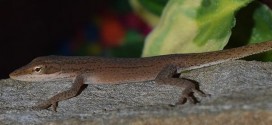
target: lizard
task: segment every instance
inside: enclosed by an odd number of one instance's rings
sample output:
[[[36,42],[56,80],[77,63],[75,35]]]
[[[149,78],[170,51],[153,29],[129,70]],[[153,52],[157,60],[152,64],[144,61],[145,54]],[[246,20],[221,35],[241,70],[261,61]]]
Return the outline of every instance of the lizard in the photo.
[[[52,110],[56,112],[58,102],[77,96],[80,92],[81,89],[84,84],[112,84],[114,85],[126,83],[132,83],[146,81],[153,81],[160,85],[170,85],[179,87],[182,89],[180,98],[176,104],[183,104],[187,102],[198,103],[198,102],[194,95],[196,93],[201,96],[205,97],[210,95],[205,93],[199,89],[198,85],[193,79],[179,78],[178,75],[184,71],[196,69],[218,64],[232,60],[238,59],[255,54],[271,50],[272,48],[272,41],[268,41],[266,42],[252,44],[240,47],[217,51],[198,53],[178,54],[162,55],[150,57],[134,58],[121,58],[107,57],[85,56],[44,56],[35,58],[28,64],[16,70],[9,74],[10,78],[21,81],[53,81],[66,79],[73,80],[71,87],[67,90],[59,93],[43,102],[33,107],[36,109],[47,109],[52,107]]]

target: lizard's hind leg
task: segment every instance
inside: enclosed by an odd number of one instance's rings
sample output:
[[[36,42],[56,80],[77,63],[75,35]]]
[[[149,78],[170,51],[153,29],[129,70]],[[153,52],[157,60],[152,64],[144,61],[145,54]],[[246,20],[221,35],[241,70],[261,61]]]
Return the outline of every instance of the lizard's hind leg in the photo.
[[[195,81],[183,78],[180,78],[174,77],[178,75],[177,71],[177,67],[173,65],[169,65],[169,66],[164,67],[162,71],[159,73],[155,79],[155,82],[159,84],[163,84],[177,86],[185,89],[182,92],[181,96],[179,100],[176,104],[183,104],[188,100],[192,103],[196,104],[199,101],[195,98],[194,93],[194,92],[199,94],[201,96],[205,97],[209,95],[210,94],[206,94],[200,90],[199,91],[198,83]]]

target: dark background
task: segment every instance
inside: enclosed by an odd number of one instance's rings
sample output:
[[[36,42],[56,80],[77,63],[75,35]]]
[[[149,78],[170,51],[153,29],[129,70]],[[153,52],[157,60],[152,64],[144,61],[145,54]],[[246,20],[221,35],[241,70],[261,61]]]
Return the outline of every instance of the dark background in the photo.
[[[108,9],[117,1],[109,0],[43,0],[45,1],[37,0],[0,0],[0,39],[1,43],[0,48],[0,54],[1,59],[0,64],[0,78],[8,78],[8,74],[15,69],[20,67],[30,62],[34,58],[38,56],[53,55],[58,51],[58,45],[62,38],[66,38],[76,33],[76,28],[81,26],[85,24],[94,15],[99,14],[103,10]]]

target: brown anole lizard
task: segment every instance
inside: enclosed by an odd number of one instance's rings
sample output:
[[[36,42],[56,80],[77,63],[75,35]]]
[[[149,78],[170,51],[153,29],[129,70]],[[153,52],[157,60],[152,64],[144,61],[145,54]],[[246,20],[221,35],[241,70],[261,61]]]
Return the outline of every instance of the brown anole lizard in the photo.
[[[73,80],[73,84],[69,90],[59,93],[47,100],[36,106],[36,108],[46,109],[52,106],[54,111],[56,111],[57,106],[57,102],[71,98],[77,95],[84,84],[116,84],[129,83],[153,80],[158,84],[163,84],[177,86],[184,89],[178,102],[176,103],[185,103],[186,99],[196,104],[197,101],[192,93],[197,93],[202,96],[208,96],[204,92],[200,91],[194,81],[187,79],[174,77],[183,71],[214,65],[228,61],[237,59],[251,55],[267,51],[272,49],[272,41],[266,42],[249,45],[226,50],[202,53],[178,54],[164,55],[151,57],[137,58],[108,58],[87,56],[83,57],[55,56],[48,56],[36,58],[28,64],[16,70],[10,74],[10,78],[23,81],[48,81],[68,79]]]

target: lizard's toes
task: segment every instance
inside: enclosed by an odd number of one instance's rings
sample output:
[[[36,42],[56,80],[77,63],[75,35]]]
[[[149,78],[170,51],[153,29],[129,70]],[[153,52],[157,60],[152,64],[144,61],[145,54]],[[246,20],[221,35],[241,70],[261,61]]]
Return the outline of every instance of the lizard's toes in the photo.
[[[187,98],[183,96],[182,96],[177,103],[174,104],[177,105],[181,105],[185,103],[186,103]]]
[[[39,104],[35,106],[32,107],[32,109],[38,110],[43,109],[47,109],[52,105],[49,103],[43,103]]]
[[[52,110],[55,112],[57,112],[56,108],[57,110],[57,102],[53,102],[55,103],[52,103]]]
[[[52,110],[55,112],[57,112],[58,102],[54,101],[46,101],[42,103],[31,108],[36,110],[39,109],[47,109],[51,106],[52,106]]]
[[[207,94],[199,90],[195,89],[191,90],[195,93],[196,93],[201,96],[204,97],[210,97],[212,95],[208,94]]]
[[[51,106],[52,106],[52,110],[55,112],[56,112],[57,106],[57,102],[52,102],[46,101],[48,102],[44,102],[40,104],[33,107],[31,108],[36,110],[40,109],[38,110],[43,109],[47,109]]]
[[[185,104],[186,102],[187,101],[188,101],[193,104],[199,103],[199,101],[193,96],[195,95],[182,95],[182,96],[176,104],[176,105]]]
[[[195,104],[200,103],[194,95],[194,93],[199,93],[197,94],[203,97],[211,96],[209,95],[211,94],[206,94],[203,92],[199,90],[195,89],[185,89],[182,93],[181,97],[177,103],[175,104],[177,105],[186,103],[186,101],[188,101],[193,104]]]

